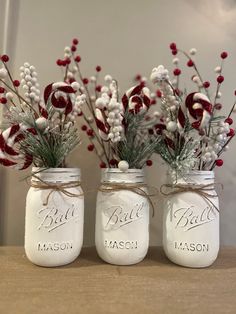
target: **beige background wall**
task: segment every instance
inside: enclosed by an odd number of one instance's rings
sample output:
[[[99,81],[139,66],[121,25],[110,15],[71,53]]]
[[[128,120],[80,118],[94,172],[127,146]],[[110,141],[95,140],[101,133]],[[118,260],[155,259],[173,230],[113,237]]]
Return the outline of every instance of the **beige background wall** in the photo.
[[[82,56],[82,68],[85,76],[92,76],[94,67],[99,63],[103,68],[105,73],[110,73],[119,80],[123,92],[129,86],[132,78],[138,71],[149,77],[152,67],[161,63],[167,66],[171,66],[171,57],[168,46],[171,41],[175,41],[185,49],[196,47],[199,52],[198,58],[203,76],[210,80],[214,75],[213,70],[218,61],[218,54],[224,49],[229,52],[230,57],[225,68],[226,83],[223,92],[223,99],[227,111],[233,102],[232,90],[236,89],[236,44],[235,40],[236,30],[236,8],[235,1],[219,0],[192,1],[178,0],[101,0],[97,1],[87,0],[11,0],[14,16],[11,20],[11,30],[9,30],[7,52],[13,56],[13,68],[14,76],[18,77],[18,70],[23,61],[28,61],[37,67],[41,86],[60,79],[60,71],[55,65],[55,60],[62,56],[64,46],[70,43],[71,38],[78,36],[80,40],[79,52]],[[24,224],[24,207],[25,197],[28,187],[25,182],[20,182],[25,173],[16,173],[12,171],[5,171],[5,179],[1,171],[1,199],[4,198],[4,204],[0,207],[1,227],[0,239],[5,245],[23,244]],[[236,219],[235,198],[236,176],[236,140],[225,158],[225,167],[217,170],[217,180],[223,183],[225,188],[221,196],[221,244],[236,244]],[[78,165],[82,168],[84,189],[96,189],[99,183],[99,170],[95,156],[87,153],[86,149],[82,145],[73,154],[70,159],[72,165]],[[86,194],[85,233],[84,245],[93,245],[94,239],[95,193]],[[161,200],[158,200],[156,215],[151,221],[151,245],[161,244],[161,215],[162,209]],[[165,169],[159,160],[147,173],[149,184],[161,186],[165,179]],[[0,18],[3,13],[1,7],[6,1],[0,0]],[[3,37],[0,31],[1,47]]]

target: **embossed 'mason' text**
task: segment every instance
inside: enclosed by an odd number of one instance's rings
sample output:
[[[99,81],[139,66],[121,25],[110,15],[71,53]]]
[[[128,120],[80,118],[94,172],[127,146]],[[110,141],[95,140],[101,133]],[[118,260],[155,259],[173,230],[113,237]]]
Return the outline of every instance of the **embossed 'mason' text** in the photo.
[[[60,251],[71,250],[73,247],[72,242],[43,242],[45,243],[39,242],[37,246],[39,252],[40,251]]]
[[[105,248],[114,249],[137,249],[138,247],[138,242],[136,241],[123,241],[109,240],[105,240],[104,243]]]
[[[174,248],[178,250],[186,251],[207,252],[209,251],[209,244],[203,243],[197,243],[179,242],[175,241],[174,244]]]

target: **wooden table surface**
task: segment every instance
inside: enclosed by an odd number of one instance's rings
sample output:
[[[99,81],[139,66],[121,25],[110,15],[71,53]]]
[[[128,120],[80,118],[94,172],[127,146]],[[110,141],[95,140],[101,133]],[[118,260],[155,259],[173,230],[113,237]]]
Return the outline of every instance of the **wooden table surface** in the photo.
[[[133,314],[158,313],[163,314],[174,313],[214,313],[236,313],[236,248],[222,248],[218,259],[212,267],[205,269],[190,269],[177,266],[169,262],[165,257],[162,249],[154,247],[150,249],[148,256],[142,263],[132,266],[112,266],[101,261],[97,256],[94,248],[84,248],[79,258],[73,263],[67,266],[55,268],[46,268],[35,266],[28,261],[22,247],[0,247],[0,314],[39,314],[50,313],[57,314],[64,313],[68,314],[75,313],[80,313],[84,314],[91,313],[97,314],[118,313],[124,314],[129,313]]]

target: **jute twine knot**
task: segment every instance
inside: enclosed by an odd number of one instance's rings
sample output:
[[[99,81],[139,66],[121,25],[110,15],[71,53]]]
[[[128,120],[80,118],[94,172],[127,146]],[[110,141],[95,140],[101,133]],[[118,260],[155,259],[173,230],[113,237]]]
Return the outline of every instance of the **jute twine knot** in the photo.
[[[135,193],[146,198],[151,206],[152,210],[152,217],[154,217],[154,214],[155,210],[153,202],[151,198],[157,196],[158,192],[157,188],[140,183],[135,184],[131,183],[123,183],[105,182],[107,183],[102,183],[98,190],[101,192],[105,192],[106,193],[124,190],[130,191]],[[149,191],[145,191],[144,188],[148,189]]]
[[[67,190],[70,188],[78,187],[81,186],[81,182],[79,181],[71,181],[64,183],[50,183],[43,180],[37,176],[36,175],[32,175],[39,181],[31,181],[30,186],[31,184],[31,187],[43,190],[51,190],[47,196],[46,200],[43,203],[44,206],[48,205],[48,203],[49,199],[53,192],[57,191],[69,197],[79,197],[84,195],[82,192],[78,194],[77,193],[73,193]]]
[[[181,193],[188,192],[192,192],[197,194],[201,196],[209,203],[219,212],[219,211],[218,207],[214,204],[210,198],[217,198],[218,196],[217,192],[215,190],[216,187],[219,186],[223,189],[223,185],[220,183],[212,183],[208,184],[194,184],[190,185],[184,184],[164,184],[160,187],[160,191],[162,195],[166,196],[175,195]]]

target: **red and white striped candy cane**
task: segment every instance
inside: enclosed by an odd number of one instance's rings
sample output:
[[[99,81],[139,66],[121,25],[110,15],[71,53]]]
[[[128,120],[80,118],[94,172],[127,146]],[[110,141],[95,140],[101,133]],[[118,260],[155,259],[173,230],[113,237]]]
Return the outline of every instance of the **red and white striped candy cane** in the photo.
[[[179,107],[177,122],[178,120],[178,126],[181,131],[184,127],[186,122],[186,114],[188,114],[189,121],[194,129],[201,129],[205,127],[208,123],[210,119],[212,110],[212,105],[209,100],[207,96],[201,93],[196,92],[190,94],[186,97],[185,104],[181,104],[180,109]]]
[[[126,91],[126,92],[122,98],[122,103],[125,110],[128,108],[132,111],[136,113],[143,109],[146,110],[150,107],[151,100],[150,99],[150,93],[149,89],[141,84],[139,84],[139,85],[131,87],[130,89]]]
[[[185,103],[188,110],[190,122],[194,129],[201,129],[207,126],[208,123],[211,117],[212,107],[212,103],[211,105],[210,101],[206,95],[196,92],[198,93],[192,93],[187,96]]]
[[[98,128],[98,131],[100,136],[103,140],[107,141],[108,139],[109,128],[107,126],[103,115],[101,110],[97,108],[95,111],[96,119],[96,124]]]
[[[4,166],[13,168],[18,170],[22,170],[27,168],[31,165],[32,161],[32,156],[25,156],[27,155],[22,156],[17,149],[16,144],[24,138],[24,136],[22,132],[23,130],[19,124],[16,124],[3,131],[0,135],[0,163]]]

